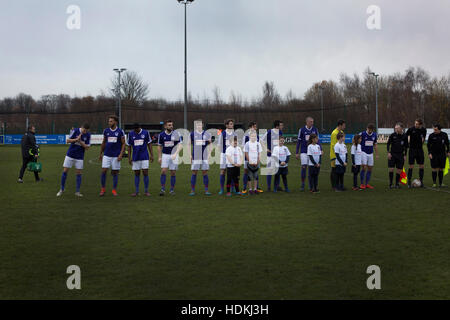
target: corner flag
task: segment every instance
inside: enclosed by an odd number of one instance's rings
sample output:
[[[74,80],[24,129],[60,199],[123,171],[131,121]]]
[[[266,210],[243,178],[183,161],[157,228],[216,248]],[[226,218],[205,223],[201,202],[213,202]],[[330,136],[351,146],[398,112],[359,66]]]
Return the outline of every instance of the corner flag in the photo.
[[[407,177],[407,175],[404,168],[403,169],[400,175],[400,182],[404,185],[406,185],[408,180]]]
[[[449,173],[450,165],[450,161],[448,157],[446,160],[446,164],[444,170],[444,176],[445,176]]]

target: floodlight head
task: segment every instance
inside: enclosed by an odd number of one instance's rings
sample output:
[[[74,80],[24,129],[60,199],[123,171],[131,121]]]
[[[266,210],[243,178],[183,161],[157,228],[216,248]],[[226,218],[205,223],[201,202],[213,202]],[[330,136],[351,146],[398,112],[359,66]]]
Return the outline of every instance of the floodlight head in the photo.
[[[176,0],[180,3],[185,4],[191,3],[195,0]]]

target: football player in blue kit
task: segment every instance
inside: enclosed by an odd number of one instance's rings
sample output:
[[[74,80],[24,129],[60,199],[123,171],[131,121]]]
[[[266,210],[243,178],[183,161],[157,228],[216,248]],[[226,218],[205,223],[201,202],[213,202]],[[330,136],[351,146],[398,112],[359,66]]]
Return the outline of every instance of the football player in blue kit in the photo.
[[[182,136],[174,129],[173,120],[166,120],[164,123],[164,128],[165,130],[160,133],[158,137],[158,160],[161,166],[161,174],[160,179],[161,187],[160,196],[164,196],[165,192],[166,176],[168,169],[170,172],[171,179],[170,182],[170,194],[173,195],[175,194],[174,189],[176,181],[176,172],[178,168],[179,160],[179,153],[182,148]]]
[[[90,124],[84,123],[81,128],[77,128],[73,130],[72,134],[67,141],[70,145],[67,152],[64,162],[63,167],[63,171],[61,179],[61,186],[56,196],[58,197],[62,196],[62,195],[65,190],[65,185],[69,169],[75,166],[76,172],[76,190],[75,194],[78,198],[83,196],[80,192],[82,173],[84,162],[84,158],[85,150],[89,149],[90,145],[91,134],[89,132]]]
[[[209,180],[208,174],[209,168],[210,148],[212,140],[212,135],[203,129],[203,124],[202,120],[195,120],[194,123],[194,131],[190,133],[191,147],[192,150],[191,155],[191,169],[192,173],[191,180],[191,191],[190,196],[195,196],[195,189],[198,171],[201,170],[203,175],[203,181],[205,189],[205,195],[212,195],[208,190]]]
[[[128,146],[128,150],[129,164],[132,165],[132,169],[135,173],[135,192],[130,195],[133,197],[139,196],[140,174],[142,170],[144,185],[144,191],[145,196],[150,196],[149,190],[149,175],[148,177],[149,161],[153,162],[154,159],[151,142],[152,142],[149,132],[141,128],[141,127],[137,122],[133,126],[134,130],[129,133],[127,142]]]
[[[118,117],[112,114],[108,119],[109,128],[106,128],[103,133],[103,140],[100,149],[100,153],[99,160],[102,161],[101,186],[100,196],[105,196],[106,176],[108,169],[111,169],[111,173],[113,177],[113,187],[112,192],[113,196],[117,196],[118,175],[121,167],[121,162],[125,148],[125,133],[118,126]]]
[[[362,169],[360,173],[361,182],[360,189],[373,189],[374,187],[369,184],[374,164],[374,150],[377,158],[378,158],[377,139],[377,133],[374,131],[376,127],[372,124],[368,124],[366,131],[360,133],[361,138],[362,160]]]

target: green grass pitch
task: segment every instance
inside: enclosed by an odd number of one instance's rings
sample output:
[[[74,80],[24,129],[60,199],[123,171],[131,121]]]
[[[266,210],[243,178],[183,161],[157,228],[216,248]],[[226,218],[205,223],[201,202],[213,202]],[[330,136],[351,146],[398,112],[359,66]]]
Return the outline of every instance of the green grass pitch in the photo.
[[[0,299],[409,299],[450,299],[450,189],[440,191],[415,189],[387,190],[387,166],[385,146],[380,144],[380,159],[376,160],[372,182],[376,190],[336,193],[330,191],[328,146],[325,146],[325,156],[319,182],[320,194],[300,193],[300,163],[293,158],[290,165],[289,182],[292,193],[265,194],[255,197],[226,197],[218,196],[219,166],[213,165],[210,172],[210,189],[215,195],[189,197],[190,181],[190,167],[183,164],[177,174],[176,196],[159,197],[159,169],[156,161],[150,167],[150,184],[151,198],[130,198],[134,185],[133,175],[127,162],[123,163],[119,181],[119,197],[113,198],[110,192],[112,180],[108,175],[107,196],[99,199],[100,167],[98,159],[99,147],[92,147],[86,154],[81,199],[74,197],[75,179],[74,171],[69,172],[65,195],[56,199],[66,146],[43,146],[41,150],[44,182],[35,184],[33,175],[27,171],[22,185],[16,182],[20,165],[20,147],[0,146],[0,204]],[[81,290],[68,290],[66,269],[70,264],[81,267]],[[377,264],[381,269],[381,290],[368,290],[366,268]],[[429,186],[432,180],[428,160],[424,182]],[[345,183],[347,188],[351,186],[351,175],[347,173]],[[197,180],[197,190],[202,191],[202,178]],[[261,184],[265,190],[265,177],[261,177]],[[450,183],[448,175],[443,182]]]

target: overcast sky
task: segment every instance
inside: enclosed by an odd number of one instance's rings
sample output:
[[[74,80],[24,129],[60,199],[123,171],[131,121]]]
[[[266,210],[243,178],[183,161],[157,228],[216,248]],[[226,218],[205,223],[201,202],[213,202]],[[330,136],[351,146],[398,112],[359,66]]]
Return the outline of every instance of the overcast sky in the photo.
[[[410,66],[421,66],[435,76],[447,75],[450,71],[450,1],[446,0],[250,0],[196,0],[188,9],[189,90],[194,97],[209,95],[215,86],[220,87],[223,98],[227,100],[232,90],[250,99],[259,95],[264,81],[273,81],[282,95],[292,88],[295,95],[302,97],[312,83],[326,79],[338,80],[341,72],[361,74],[368,65],[379,74],[402,72]],[[26,92],[37,98],[44,94],[96,95],[109,86],[114,67],[124,67],[138,72],[150,86],[150,98],[161,97],[172,100],[183,98],[184,32],[184,7],[173,0],[0,0],[0,98]],[[378,5],[381,9],[381,30],[369,30],[365,24],[369,16],[366,12],[368,5]],[[78,5],[81,10],[81,30],[69,30],[65,24],[70,15],[66,13],[68,5]]]

